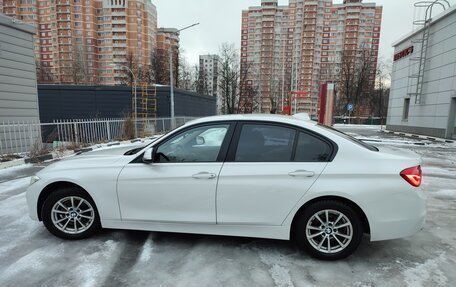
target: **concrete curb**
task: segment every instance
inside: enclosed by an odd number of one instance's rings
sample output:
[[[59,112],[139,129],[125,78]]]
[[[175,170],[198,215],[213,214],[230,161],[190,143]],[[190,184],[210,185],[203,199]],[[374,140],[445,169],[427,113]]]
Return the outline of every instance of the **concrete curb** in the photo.
[[[433,141],[437,142],[448,143],[453,143],[456,141],[442,138],[431,137],[423,135],[412,134],[400,132],[398,132],[387,130],[379,130],[380,132],[398,135],[401,136],[408,137],[416,139],[421,139]]]

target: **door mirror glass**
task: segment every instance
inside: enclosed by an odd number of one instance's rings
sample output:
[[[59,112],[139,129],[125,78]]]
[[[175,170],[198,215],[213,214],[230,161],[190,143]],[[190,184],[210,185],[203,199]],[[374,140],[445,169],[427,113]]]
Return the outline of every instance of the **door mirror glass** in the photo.
[[[196,145],[203,145],[205,144],[205,140],[204,137],[200,136],[197,136],[196,139]]]
[[[153,148],[150,148],[146,150],[143,156],[143,162],[148,163],[152,163],[153,161]]]

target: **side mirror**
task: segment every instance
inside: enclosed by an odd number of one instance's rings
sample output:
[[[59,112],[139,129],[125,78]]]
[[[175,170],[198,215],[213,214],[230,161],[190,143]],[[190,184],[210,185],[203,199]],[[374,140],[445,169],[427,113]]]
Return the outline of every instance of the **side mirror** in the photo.
[[[204,137],[198,136],[196,138],[196,145],[201,145],[205,144],[205,140]]]
[[[145,163],[153,163],[153,148],[150,148],[146,150],[143,155],[142,161]]]

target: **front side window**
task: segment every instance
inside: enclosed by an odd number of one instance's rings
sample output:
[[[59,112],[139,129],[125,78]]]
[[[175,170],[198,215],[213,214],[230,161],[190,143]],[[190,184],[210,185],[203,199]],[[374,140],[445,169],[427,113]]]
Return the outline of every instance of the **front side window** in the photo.
[[[243,124],[235,157],[235,162],[287,162],[291,161],[295,135],[295,130],[293,129],[277,126],[248,124]]]
[[[184,131],[174,136],[159,146],[155,154],[155,162],[214,162],[216,161],[229,126],[228,124],[222,124],[220,125],[214,125],[198,127]]]

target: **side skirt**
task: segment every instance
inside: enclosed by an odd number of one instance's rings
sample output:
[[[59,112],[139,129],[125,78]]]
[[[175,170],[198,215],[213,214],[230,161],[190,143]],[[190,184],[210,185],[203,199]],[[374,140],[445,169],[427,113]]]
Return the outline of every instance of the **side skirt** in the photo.
[[[110,229],[119,229],[136,230],[153,231],[166,232],[185,233],[198,234],[219,235],[260,238],[264,238],[286,240],[290,239],[290,226],[263,226],[241,225],[217,224],[203,224],[181,223],[152,222],[146,221],[129,221],[107,220],[102,220],[102,227]]]

